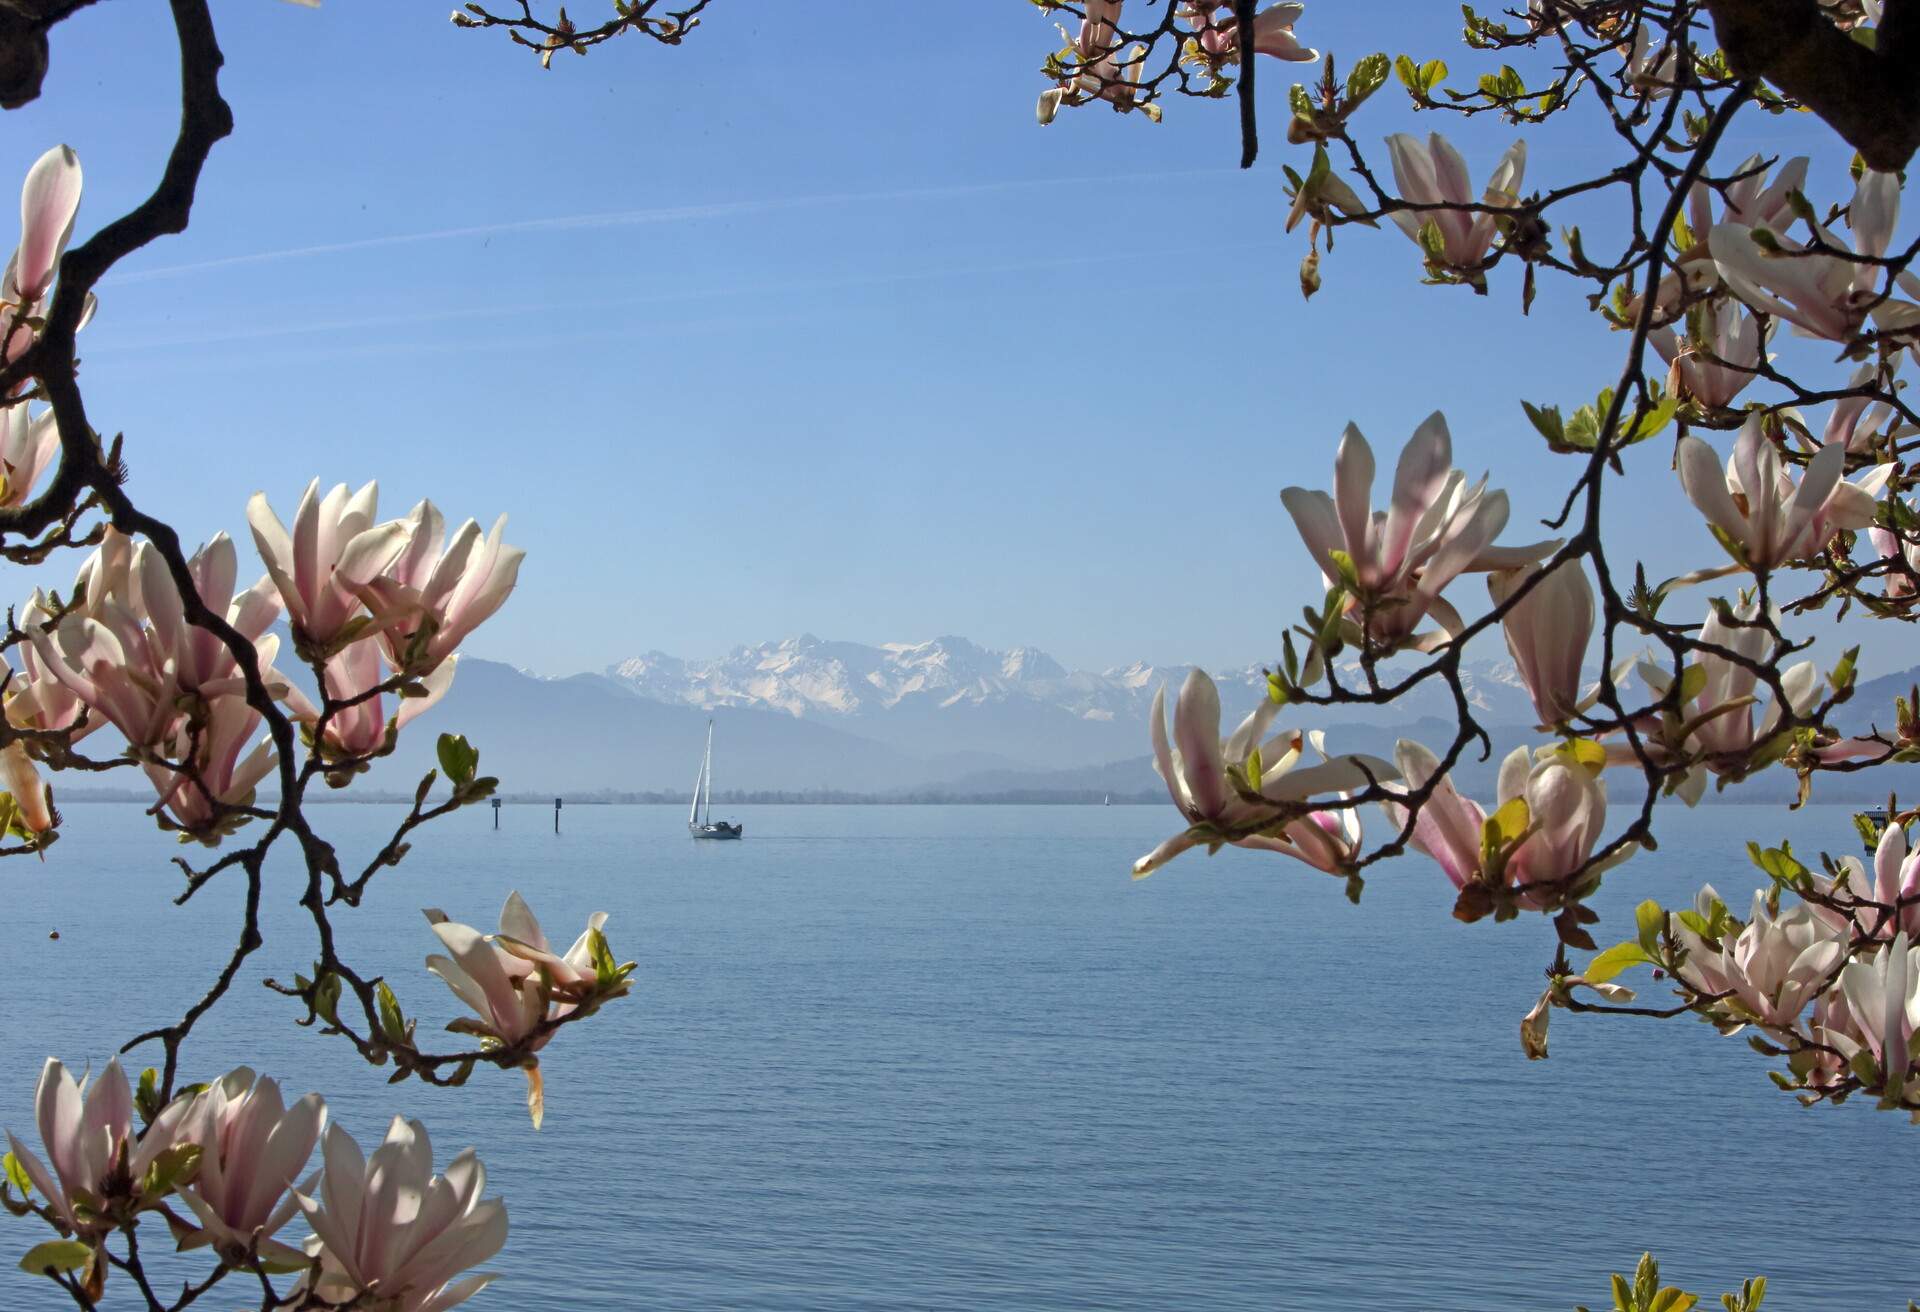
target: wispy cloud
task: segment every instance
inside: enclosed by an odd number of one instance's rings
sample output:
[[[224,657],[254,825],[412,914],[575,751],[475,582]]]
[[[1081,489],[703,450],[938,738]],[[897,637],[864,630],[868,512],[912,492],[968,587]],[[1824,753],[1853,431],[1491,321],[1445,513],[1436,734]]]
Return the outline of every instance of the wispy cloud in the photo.
[[[119,273],[103,281],[103,286],[124,285],[243,267],[371,250],[472,238],[655,225],[765,214],[806,209],[942,200],[1020,191],[1232,176],[1235,170],[1209,169],[1082,177],[1010,180],[946,186],[747,200],[568,215],[426,230],[271,250]]]
[[[966,263],[814,278],[748,282],[734,285],[543,305],[542,315],[548,322],[583,314],[648,306],[751,297],[774,297],[859,287],[981,278],[1123,264],[1160,254],[1158,247],[1133,250],[1103,250],[1094,254]],[[304,320],[289,324],[243,324],[202,333],[169,334],[153,338],[97,342],[89,350],[92,355],[144,353],[296,336],[358,334],[385,329],[508,319],[526,314],[525,306],[493,301],[482,305],[369,316]],[[1265,248],[1263,242],[1214,244],[1209,250],[1223,254]],[[669,319],[636,326],[658,331],[673,331],[684,321]],[[521,343],[554,340],[549,333],[517,337]],[[363,349],[376,352],[388,348],[371,344]]]

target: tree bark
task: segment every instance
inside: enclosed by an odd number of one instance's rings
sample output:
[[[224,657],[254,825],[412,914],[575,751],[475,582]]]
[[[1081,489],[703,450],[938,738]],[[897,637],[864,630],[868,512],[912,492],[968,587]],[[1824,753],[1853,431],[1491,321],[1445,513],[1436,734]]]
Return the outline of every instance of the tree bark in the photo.
[[[1920,146],[1920,0],[1886,0],[1874,50],[1836,27],[1816,0],[1706,0],[1721,45],[1735,74],[1763,79],[1825,120],[1860,153],[1869,168],[1888,173],[1902,169]]]

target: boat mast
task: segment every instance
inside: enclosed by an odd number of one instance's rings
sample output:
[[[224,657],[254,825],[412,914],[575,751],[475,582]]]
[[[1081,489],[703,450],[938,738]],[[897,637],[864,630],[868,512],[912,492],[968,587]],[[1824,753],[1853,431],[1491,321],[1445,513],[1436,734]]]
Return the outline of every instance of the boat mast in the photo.
[[[698,825],[700,801],[702,788],[710,762],[711,740],[711,722],[710,720],[707,753],[703,760],[696,776],[695,787],[693,791],[689,817],[689,826]]]
[[[705,805],[701,823],[709,826],[711,822],[711,766],[713,722],[710,717],[703,771],[705,782]]]

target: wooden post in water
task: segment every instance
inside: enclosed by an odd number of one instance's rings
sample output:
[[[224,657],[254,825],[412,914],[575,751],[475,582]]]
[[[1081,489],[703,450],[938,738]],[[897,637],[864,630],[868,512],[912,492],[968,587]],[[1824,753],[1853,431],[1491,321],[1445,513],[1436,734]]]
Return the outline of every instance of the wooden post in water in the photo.
[[[491,799],[492,803],[493,819],[493,828],[497,831],[499,827],[500,816],[502,801],[499,797]]]
[[[560,814],[563,803],[563,799],[557,796],[554,801],[555,812],[554,819],[554,831],[556,835],[560,833]]]

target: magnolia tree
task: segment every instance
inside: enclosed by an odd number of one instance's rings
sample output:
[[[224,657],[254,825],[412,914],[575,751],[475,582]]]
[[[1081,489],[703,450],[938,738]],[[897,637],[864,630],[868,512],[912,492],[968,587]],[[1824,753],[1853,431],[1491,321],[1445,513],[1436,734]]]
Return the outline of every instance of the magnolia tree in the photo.
[[[222,61],[205,0],[172,0],[181,75],[181,129],[151,196],[71,246],[82,197],[82,162],[64,145],[47,149],[24,178],[18,244],[0,287],[0,556],[27,566],[84,551],[71,586],[38,588],[6,617],[0,727],[0,855],[58,858],[61,818],[49,776],[62,771],[136,771],[152,785],[154,822],[204,856],[177,859],[183,903],[215,881],[242,884],[244,919],[222,970],[177,1022],[130,1038],[121,1051],[154,1060],[132,1081],[116,1057],[78,1081],[57,1054],[48,1057],[35,1094],[38,1148],[9,1133],[0,1206],[52,1229],[20,1261],[88,1309],[113,1296],[151,1310],[184,1308],[210,1294],[267,1308],[440,1312],[464,1301],[492,1278],[475,1270],[503,1247],[508,1217],[471,1148],[436,1171],[427,1127],[398,1118],[370,1154],[329,1117],[318,1093],[290,1100],[268,1072],[195,1070],[185,1059],[188,1042],[264,944],[259,917],[267,859],[288,848],[301,865],[313,946],[278,945],[314,964],[280,984],[290,1017],[406,1078],[457,1086],[485,1067],[523,1072],[535,1125],[544,1108],[538,1055],[557,1033],[627,991],[631,966],[614,961],[597,914],[567,950],[556,950],[519,894],[509,893],[493,934],[428,909],[421,936],[441,946],[425,963],[471,1011],[442,1050],[417,1034],[390,984],[342,957],[332,920],[359,903],[378,874],[404,860],[413,831],[492,794],[472,745],[446,733],[406,815],[364,868],[346,867],[304,809],[315,789],[351,786],[448,690],[462,643],[512,592],[523,553],[470,518],[453,530],[431,501],[382,520],[376,487],[308,486],[286,522],[264,492],[243,509],[264,574],[243,587],[241,552],[224,532],[190,552],[171,528],[128,495],[120,442],[104,443],[89,418],[76,375],[76,337],[96,310],[93,288],[119,259],[186,225],[201,169],[232,121],[216,82]],[[47,30],[78,5],[21,6],[0,15],[0,104],[33,99],[48,58]],[[176,1288],[150,1273],[142,1240],[205,1256],[201,1274]],[[292,639],[286,654],[271,629],[282,620]]]
[[[1294,4],[1034,2],[1064,22],[1037,109],[1042,124],[1095,103],[1156,120],[1177,97],[1236,99],[1244,164],[1256,159],[1259,58],[1318,72],[1287,95],[1291,229],[1307,227],[1300,287],[1312,296],[1337,229],[1391,223],[1413,243],[1426,283],[1484,293],[1515,280],[1522,314],[1552,274],[1621,332],[1623,363],[1577,411],[1524,402],[1532,429],[1568,461],[1567,489],[1542,542],[1507,542],[1508,495],[1454,469],[1447,422],[1436,413],[1402,445],[1384,510],[1374,510],[1375,453],[1352,427],[1334,450],[1332,490],[1284,488],[1282,501],[1325,580],[1324,600],[1285,636],[1261,708],[1223,739],[1218,689],[1198,671],[1151,723],[1155,761],[1186,824],[1135,866],[1142,877],[1190,848],[1262,848],[1340,879],[1357,901],[1370,866],[1413,849],[1442,868],[1462,920],[1548,915],[1559,941],[1542,998],[1519,1026],[1527,1055],[1543,1058],[1552,1011],[1703,1016],[1774,1061],[1773,1080],[1810,1104],[1861,1096],[1920,1117],[1920,855],[1908,853],[1905,811],[1859,820],[1873,859],[1752,848],[1765,885],[1732,905],[1709,886],[1686,908],[1641,903],[1629,939],[1601,952],[1588,899],[1655,851],[1656,803],[1788,769],[1809,797],[1822,776],[1920,759],[1920,694],[1881,711],[1885,727],[1846,737],[1829,724],[1856,686],[1854,655],[1808,659],[1821,620],[1852,613],[1910,622],[1920,611],[1920,518],[1906,496],[1919,421],[1901,371],[1920,350],[1920,244],[1895,245],[1902,169],[1920,142],[1920,0],[1542,0],[1492,19],[1466,10],[1465,42],[1487,67],[1466,79],[1428,53],[1361,53],[1341,79]],[[522,1071],[537,1124],[543,1046],[629,987],[596,918],[563,954],[515,893],[490,934],[428,909],[435,972],[472,1011],[450,1052],[425,1046],[389,983],[341,958],[333,928],[424,825],[491,794],[472,746],[450,733],[393,835],[364,868],[346,868],[304,809],[315,788],[351,786],[449,687],[461,643],[512,591],[521,553],[470,519],[451,533],[431,502],[382,521],[374,488],[308,486],[288,524],[261,493],[244,510],[264,576],[242,589],[240,551],[224,533],[194,550],[126,492],[122,447],[95,432],[76,378],[76,337],[95,310],[93,289],[118,260],[187,225],[200,172],[231,125],[207,0],[170,0],[181,70],[181,129],[150,197],[69,249],[81,197],[81,162],[57,144],[27,174],[18,246],[0,289],[0,555],[27,566],[86,551],[71,587],[39,589],[8,617],[0,741],[2,854],[47,856],[61,830],[50,775],[134,769],[152,784],[156,825],[207,854],[179,860],[182,902],[216,879],[243,885],[244,922],[224,968],[179,1020],[124,1044],[155,1063],[130,1081],[116,1058],[82,1082],[51,1055],[36,1092],[38,1149],[11,1135],[0,1205],[51,1230],[21,1261],[87,1309],[111,1297],[157,1312],[238,1296],[263,1308],[441,1312],[481,1289],[508,1223],[471,1149],[436,1172],[427,1128],[399,1118],[369,1155],[308,1095],[289,1102],[270,1074],[192,1070],[187,1043],[259,950],[264,863],[282,847],[303,867],[314,964],[278,988],[292,1018],[404,1077],[457,1086],[485,1067]],[[503,31],[545,65],[627,34],[678,45],[700,22],[707,1],[621,0],[594,26],[522,1],[455,11],[456,26]],[[1657,581],[1602,535],[1602,505],[1629,479],[1678,478],[1721,556]],[[1455,769],[1491,747],[1461,681],[1463,652],[1498,627],[1532,696],[1540,739],[1503,760],[1492,799],[1463,795]],[[1390,762],[1276,724],[1340,703],[1390,704],[1429,683],[1450,689],[1458,723],[1447,742],[1402,742]],[[1445,135],[1388,137],[1383,159],[1359,128],[1362,107],[1394,79],[1421,111],[1500,119],[1523,131],[1479,190]],[[1816,113],[1856,152],[1853,165],[1726,155],[1719,145],[1740,115]],[[1525,131],[1571,115],[1591,116],[1619,142],[1614,168],[1528,191]],[[77,4],[0,6],[0,106],[36,98],[56,26]],[[1613,1286],[1619,1312],[1692,1307],[1648,1260]],[[141,1255],[155,1233],[206,1263],[197,1281],[162,1290]],[[1621,977],[1649,968],[1673,999],[1639,1006]],[[1764,1281],[1722,1299],[1733,1312],[1759,1307]],[[1554,227],[1573,207],[1605,223]],[[1775,350],[1795,335],[1825,349]]]

